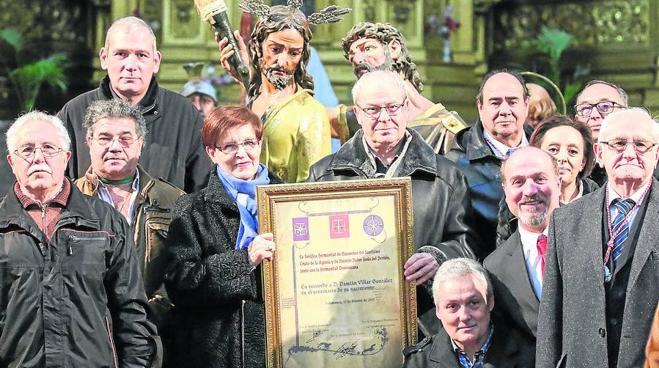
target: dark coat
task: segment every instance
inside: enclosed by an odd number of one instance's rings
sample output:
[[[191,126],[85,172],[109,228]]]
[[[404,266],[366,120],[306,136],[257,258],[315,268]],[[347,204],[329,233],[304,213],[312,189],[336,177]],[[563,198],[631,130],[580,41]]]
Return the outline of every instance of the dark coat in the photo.
[[[202,116],[186,98],[178,94],[159,87],[155,78],[153,78],[146,94],[139,105],[146,122],[147,132],[139,163],[154,178],[163,178],[189,193],[203,188],[206,184],[211,163],[205,151],[201,138]],[[86,130],[82,125],[86,110],[91,103],[98,100],[108,100],[113,98],[109,78],[105,77],[97,89],[82,94],[67,102],[57,116],[64,122],[71,138],[71,150],[72,154],[66,174],[73,179],[84,176],[90,165],[89,149],[86,140]]]
[[[140,264],[147,296],[152,313],[150,317],[158,325],[158,329],[162,336],[168,312],[172,305],[165,291],[163,279],[165,270],[166,260],[164,245],[176,200],[185,193],[178,188],[162,180],[153,178],[138,164],[139,178],[139,193],[136,198],[133,208],[133,224],[131,224],[131,235],[135,242],[135,247]],[[85,176],[78,179],[75,183],[82,193],[92,196],[97,196],[99,188],[99,178],[90,171]]]
[[[239,209],[228,196],[214,169],[209,178],[208,186],[197,193],[186,195],[180,198],[175,209],[166,244],[169,257],[168,271],[165,277],[167,291],[175,306],[173,310],[173,329],[176,333],[167,353],[171,367],[233,367],[263,367],[265,363],[264,305],[262,300],[260,266],[252,270],[246,249],[235,250],[240,221]],[[270,175],[271,183],[280,183],[279,179]]]
[[[504,323],[511,328],[516,330],[518,335],[523,337],[519,342],[529,354],[529,360],[535,362],[535,350],[538,312],[540,303],[534,291],[528,275],[519,231],[515,231],[512,236],[484,260],[484,267],[488,270],[494,289],[495,303],[493,318]]]
[[[640,208],[637,217],[642,225],[636,234],[632,229],[630,239],[636,244],[625,249],[634,249],[634,253],[626,257],[624,252],[620,259],[627,258],[626,263],[619,267],[612,279],[615,284],[618,272],[627,273],[626,283],[612,291],[604,282],[603,259],[603,248],[605,241],[605,188],[599,190],[555,210],[549,228],[549,240],[542,299],[539,313],[536,361],[539,368],[568,367],[609,367],[609,330],[613,324],[621,327],[617,368],[642,367],[644,360],[644,349],[650,329],[654,309],[659,299],[659,236],[655,225],[659,222],[659,182],[654,180],[648,196],[644,214]],[[609,301],[623,296],[625,301],[616,306],[622,312],[621,320],[613,321],[610,313],[614,308]]]
[[[431,147],[426,144],[418,133],[408,129],[412,137],[406,153],[400,159],[404,161],[399,165],[398,177],[410,177],[412,181],[412,193],[415,243],[418,252],[425,252],[433,254],[440,264],[445,260],[457,257],[475,258],[470,246],[475,245],[473,231],[469,226],[471,215],[465,178],[453,163],[436,154]],[[362,139],[364,132],[360,130],[335,153],[324,158],[311,167],[309,181],[316,182],[349,180],[374,178],[375,168],[368,158]],[[434,315],[434,307],[429,291],[418,288],[419,308],[418,313],[426,330],[432,334],[438,332],[439,324]]]
[[[51,239],[46,237],[20,203],[13,191],[7,194],[0,202],[0,367],[148,367],[156,353],[157,335],[155,326],[147,320],[147,303],[139,266],[128,224],[119,213],[102,200],[84,195],[72,184],[67,206],[62,211]]]
[[[402,368],[459,368],[460,364],[453,349],[451,341],[448,335],[443,328],[436,335],[426,338],[415,346],[404,350],[405,360]],[[491,345],[486,354],[484,368],[533,368],[533,362],[528,359],[529,355],[524,353],[518,343],[520,340],[515,334],[510,332],[506,329],[495,324]]]
[[[467,180],[471,202],[474,213],[474,221],[471,226],[477,230],[481,241],[481,246],[475,250],[479,259],[483,259],[495,249],[496,229],[498,220],[499,204],[504,194],[500,174],[501,160],[494,153],[483,137],[483,124],[479,121],[467,129],[459,132],[450,151],[446,153],[445,157],[454,162],[460,168]]]

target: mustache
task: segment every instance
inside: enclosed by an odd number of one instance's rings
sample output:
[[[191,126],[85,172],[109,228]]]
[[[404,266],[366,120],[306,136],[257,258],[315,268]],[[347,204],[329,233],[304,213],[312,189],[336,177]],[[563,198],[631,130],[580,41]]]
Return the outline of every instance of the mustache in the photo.
[[[288,75],[292,75],[294,74],[294,70],[290,70],[285,68],[281,66],[277,63],[271,65],[266,68],[266,72],[271,72],[269,73],[276,72],[280,72]]]
[[[52,171],[50,167],[44,164],[37,164],[39,165],[34,165],[29,168],[28,172],[28,176],[31,175],[36,172],[41,171],[48,172],[46,173],[52,174]]]
[[[549,199],[543,196],[537,195],[536,196],[530,197],[525,197],[519,202],[519,206],[520,205],[530,204],[535,202],[543,204],[547,204]]]

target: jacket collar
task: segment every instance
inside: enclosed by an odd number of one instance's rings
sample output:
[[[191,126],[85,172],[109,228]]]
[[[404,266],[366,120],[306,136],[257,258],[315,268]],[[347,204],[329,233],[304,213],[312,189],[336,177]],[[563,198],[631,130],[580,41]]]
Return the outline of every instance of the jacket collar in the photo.
[[[139,103],[140,109],[143,115],[155,109],[157,102],[157,97],[159,86],[154,75],[151,80],[146,94]],[[107,74],[101,82],[99,87],[102,94],[105,99],[110,99],[114,98],[114,93],[111,88],[109,76]]]
[[[467,159],[470,161],[474,160],[478,160],[489,156],[498,160],[500,160],[494,153],[485,140],[483,133],[483,127],[482,123],[479,119],[469,130],[469,134],[466,135],[465,150]]]
[[[514,339],[510,339],[503,330],[503,326],[499,326],[495,324],[491,344],[485,357],[486,367],[488,362],[497,361],[506,361],[510,358],[516,355],[519,350]],[[436,341],[433,342],[429,356],[429,360],[438,363],[438,367],[455,367],[454,362],[457,362],[457,358],[452,348],[451,340],[444,328],[440,328],[439,332],[435,337]],[[450,358],[446,356],[449,354]]]
[[[68,224],[74,224],[77,226],[82,226],[96,230],[100,230],[100,221],[97,214],[92,208],[87,196],[86,198],[75,185],[71,185],[71,189],[66,206],[63,211],[57,227]],[[13,225],[25,229],[29,231],[31,227],[29,217],[13,191],[10,191],[0,203],[0,229],[9,227]]]
[[[373,165],[366,151],[363,142],[363,130],[359,129],[354,136],[349,140],[336,152],[328,169],[335,171],[348,170],[362,172],[368,177],[374,177],[376,168]],[[415,130],[407,129],[410,136],[411,141],[403,157],[397,158],[402,161],[398,170],[398,177],[410,176],[417,171],[422,171],[434,176],[438,175],[436,167],[436,155],[432,148],[425,143],[422,138]]]
[[[138,163],[137,170],[139,174],[139,192],[137,200],[138,204],[142,202],[148,198],[148,192],[150,188],[154,185],[154,180]],[[95,174],[90,165],[90,167],[85,174],[84,179],[90,187],[91,190],[90,195],[94,196],[98,193],[100,182],[97,175]]]

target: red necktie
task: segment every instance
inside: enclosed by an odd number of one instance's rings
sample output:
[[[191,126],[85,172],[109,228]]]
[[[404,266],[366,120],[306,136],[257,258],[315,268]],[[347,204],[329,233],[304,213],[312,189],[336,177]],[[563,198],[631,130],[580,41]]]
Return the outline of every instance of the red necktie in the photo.
[[[537,241],[537,250],[541,257],[541,266],[542,274],[544,277],[545,266],[545,262],[547,246],[547,236],[543,234],[542,234],[538,236]]]

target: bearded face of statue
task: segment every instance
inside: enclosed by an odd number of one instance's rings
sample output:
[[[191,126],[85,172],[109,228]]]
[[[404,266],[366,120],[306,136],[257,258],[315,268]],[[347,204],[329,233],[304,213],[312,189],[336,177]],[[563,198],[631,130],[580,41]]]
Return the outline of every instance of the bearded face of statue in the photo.
[[[294,74],[303,55],[304,41],[303,37],[297,30],[289,28],[269,34],[262,44],[262,55],[260,68],[264,80],[271,84],[277,89],[281,90],[295,82],[294,79]]]

